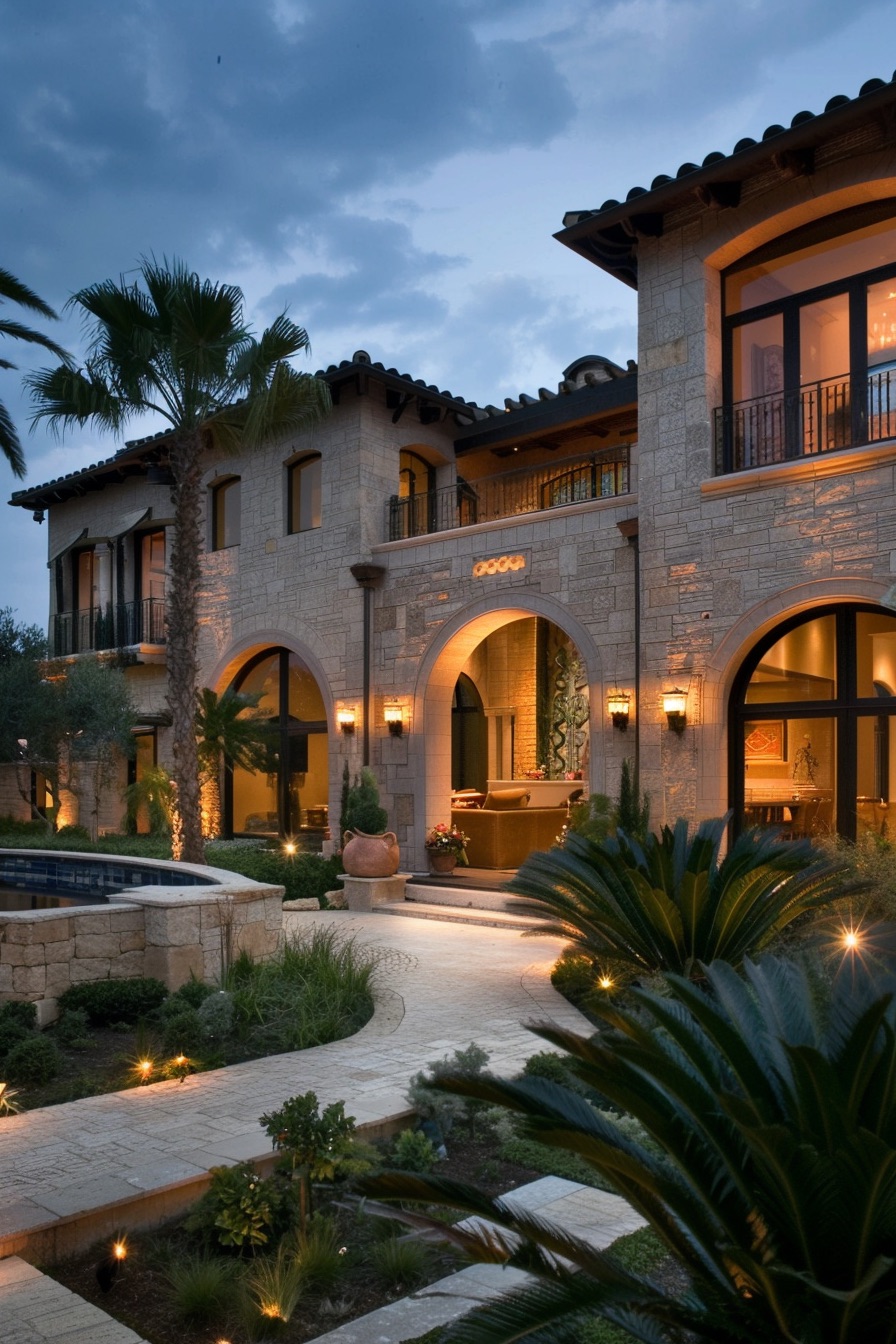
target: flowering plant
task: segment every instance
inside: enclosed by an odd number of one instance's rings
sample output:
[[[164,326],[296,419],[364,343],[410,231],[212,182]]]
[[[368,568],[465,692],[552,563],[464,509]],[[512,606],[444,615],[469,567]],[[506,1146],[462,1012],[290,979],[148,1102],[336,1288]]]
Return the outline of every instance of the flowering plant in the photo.
[[[460,830],[440,822],[430,830],[425,841],[425,847],[428,851],[439,854],[454,854],[461,865],[467,865],[467,859],[465,847],[470,838]]]
[[[547,778],[547,769],[543,764],[531,769],[524,771],[524,778],[532,780],[543,780]]]

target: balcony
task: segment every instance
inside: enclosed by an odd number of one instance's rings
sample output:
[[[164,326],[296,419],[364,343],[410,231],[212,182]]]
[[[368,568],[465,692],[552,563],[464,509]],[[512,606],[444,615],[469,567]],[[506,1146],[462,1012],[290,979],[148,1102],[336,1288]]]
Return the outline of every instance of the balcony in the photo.
[[[106,606],[56,614],[52,617],[51,640],[51,656],[60,657],[88,651],[93,652],[142,644],[164,645],[166,641],[166,605],[164,599],[148,598],[113,607],[111,603]]]
[[[459,474],[456,484],[407,497],[391,496],[387,506],[387,539],[393,541],[458,529],[480,523],[488,523],[581,502],[622,495],[629,492],[630,445],[621,445],[573,462],[545,464],[539,468],[508,472],[467,482]]]
[[[717,408],[714,412],[714,469],[716,475],[884,441],[896,438],[896,362],[876,369],[860,377],[845,376],[811,383],[792,391],[778,392]]]

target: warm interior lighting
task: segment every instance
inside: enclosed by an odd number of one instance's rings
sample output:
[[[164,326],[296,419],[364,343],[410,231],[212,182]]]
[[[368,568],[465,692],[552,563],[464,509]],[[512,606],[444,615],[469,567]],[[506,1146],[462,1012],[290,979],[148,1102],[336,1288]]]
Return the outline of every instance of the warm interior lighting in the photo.
[[[662,693],[662,708],[667,717],[669,729],[679,735],[683,733],[686,724],[687,692],[677,687]]]
[[[399,737],[403,735],[403,713],[401,705],[393,702],[394,703],[387,703],[384,707],[384,720],[391,735]]]
[[[615,727],[623,731],[627,729],[629,718],[630,702],[631,698],[629,694],[616,688],[607,693],[607,711]]]
[[[344,734],[349,735],[354,733],[356,724],[356,716],[354,708],[343,708],[338,710],[336,715],[337,723],[340,729]]]

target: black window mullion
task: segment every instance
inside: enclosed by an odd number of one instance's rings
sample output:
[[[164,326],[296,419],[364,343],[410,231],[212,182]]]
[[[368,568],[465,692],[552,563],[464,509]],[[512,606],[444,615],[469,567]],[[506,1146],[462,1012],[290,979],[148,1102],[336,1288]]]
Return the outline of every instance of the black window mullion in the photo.
[[[853,445],[868,442],[867,344],[867,282],[865,277],[851,283],[849,293],[849,323],[851,430]]]
[[[785,459],[802,456],[802,432],[800,388],[800,320],[801,304],[789,299],[782,307],[783,318],[784,412],[784,433]]]

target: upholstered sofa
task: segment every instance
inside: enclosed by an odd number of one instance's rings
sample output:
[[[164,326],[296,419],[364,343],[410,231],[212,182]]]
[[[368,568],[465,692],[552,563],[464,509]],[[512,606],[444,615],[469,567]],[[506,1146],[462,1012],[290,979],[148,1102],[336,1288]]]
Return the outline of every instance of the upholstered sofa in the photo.
[[[492,869],[518,868],[533,850],[547,850],[554,845],[567,819],[567,805],[544,808],[528,807],[529,794],[525,787],[498,791],[488,794],[482,808],[466,807],[452,808],[451,815],[452,826],[461,830],[469,837],[466,852],[470,866]]]

